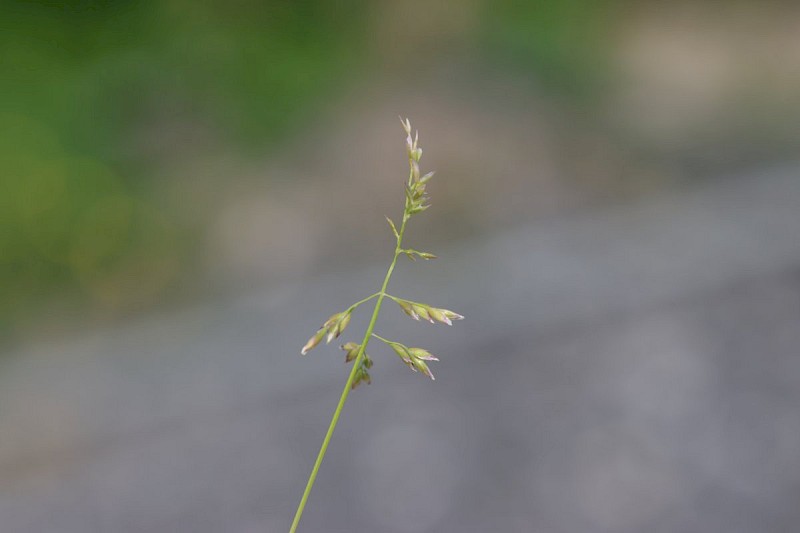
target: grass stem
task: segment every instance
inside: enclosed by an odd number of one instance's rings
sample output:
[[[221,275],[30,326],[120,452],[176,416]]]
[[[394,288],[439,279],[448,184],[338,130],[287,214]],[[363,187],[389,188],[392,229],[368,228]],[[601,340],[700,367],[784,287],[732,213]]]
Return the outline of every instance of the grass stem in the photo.
[[[315,481],[322,462],[344,406],[351,390],[353,381],[364,357],[367,345],[372,335],[390,279],[402,249],[401,247],[408,216],[404,215],[401,227],[398,236],[393,258],[386,274],[380,291],[354,305],[358,305],[378,295],[373,312],[358,353],[333,415],[319,452],[313,467],[290,529],[290,533],[295,533],[302,515],[310,493]]]

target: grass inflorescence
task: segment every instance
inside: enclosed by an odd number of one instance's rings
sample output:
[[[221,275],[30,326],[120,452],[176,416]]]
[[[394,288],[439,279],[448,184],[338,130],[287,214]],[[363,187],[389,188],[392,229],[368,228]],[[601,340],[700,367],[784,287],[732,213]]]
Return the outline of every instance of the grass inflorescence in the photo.
[[[421,259],[428,260],[436,258],[435,254],[402,247],[408,220],[430,207],[426,188],[434,173],[421,174],[420,165],[422,150],[419,146],[418,132],[412,133],[411,121],[400,119],[406,134],[406,148],[409,165],[409,173],[405,188],[405,201],[402,219],[399,228],[391,218],[386,217],[396,242],[393,256],[379,291],[330,316],[302,347],[301,354],[305,355],[323,341],[329,343],[340,336],[349,325],[353,312],[361,305],[375,299],[372,315],[361,342],[347,342],[340,347],[345,353],[345,362],[353,365],[326,434],[295,515],[290,532],[296,531],[310,492],[314,484],[318,471],[343,408],[350,392],[363,383],[372,383],[369,371],[374,361],[365,353],[369,342],[373,337],[389,346],[412,371],[419,372],[433,380],[435,376],[427,363],[440,360],[425,349],[406,345],[383,337],[373,332],[384,300],[388,298],[396,303],[405,314],[418,321],[422,319],[430,322],[451,325],[454,320],[462,320],[463,316],[453,311],[398,297],[387,293],[387,288],[398,259],[402,254],[412,260]]]

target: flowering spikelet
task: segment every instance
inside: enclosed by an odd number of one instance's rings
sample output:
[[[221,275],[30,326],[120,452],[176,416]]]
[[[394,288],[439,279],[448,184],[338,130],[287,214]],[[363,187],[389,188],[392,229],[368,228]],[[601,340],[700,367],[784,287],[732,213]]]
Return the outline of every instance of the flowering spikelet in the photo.
[[[326,343],[330,343],[333,339],[338,337],[351,321],[352,309],[332,315],[308,341],[301,350],[301,354],[304,355],[319,344],[324,337],[326,339]]]
[[[381,338],[385,343],[389,345],[407,366],[415,372],[421,371],[431,379],[436,380],[425,361],[439,361],[439,359],[425,349],[416,347],[408,347],[400,343],[385,340]]]
[[[312,349],[317,346],[327,333],[327,329],[321,328],[308,340],[301,350],[301,354],[304,355],[308,353]]]
[[[356,359],[360,348],[360,345],[353,342],[349,342],[339,347],[346,353],[345,362],[347,363],[351,362]]]
[[[415,314],[420,318],[429,322],[434,323],[434,321],[430,315],[428,306],[422,304],[412,303],[412,308]]]
[[[436,255],[428,252],[422,252],[412,249],[406,249],[401,251],[412,261],[416,261],[416,257],[426,260],[435,259],[438,257]]]
[[[406,314],[415,320],[419,320],[418,315],[414,312],[413,308],[412,303],[406,300],[398,299],[393,299],[401,308]]]
[[[426,183],[434,176],[433,171],[421,177],[419,164],[422,154],[422,149],[418,146],[419,136],[416,130],[412,138],[410,120],[400,120],[407,135],[406,140],[406,149],[409,160],[409,164],[410,172],[409,181],[406,187],[406,198],[405,215],[410,216],[426,210],[430,206],[427,202],[428,198],[426,195]]]
[[[424,319],[432,323],[438,322],[451,325],[453,320],[461,320],[465,317],[448,309],[435,308],[429,305],[417,302],[413,302],[397,298],[392,298],[407,315],[416,320]]]
[[[326,343],[330,343],[333,339],[338,337],[342,333],[349,323],[351,319],[351,312],[344,312],[332,316],[326,324],[330,323],[329,329],[326,340]]]
[[[363,359],[359,365],[358,369],[356,371],[351,387],[352,390],[362,383],[371,384],[371,377],[369,374],[368,369],[372,367],[373,363],[372,359],[365,354]]]

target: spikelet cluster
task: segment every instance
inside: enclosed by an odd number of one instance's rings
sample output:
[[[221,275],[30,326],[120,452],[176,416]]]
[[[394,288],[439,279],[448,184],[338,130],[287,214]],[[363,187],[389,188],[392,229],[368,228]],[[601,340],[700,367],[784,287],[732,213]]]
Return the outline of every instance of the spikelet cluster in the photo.
[[[439,361],[439,359],[423,348],[413,347],[409,347],[397,342],[388,341],[387,343],[408,367],[415,372],[419,371],[428,376],[432,380],[436,379],[426,363],[426,361]]]
[[[372,359],[364,352],[364,357],[359,363],[351,387],[354,390],[359,384],[364,383],[371,384],[371,379],[368,370],[372,367],[373,363]],[[345,362],[349,363],[356,360],[361,349],[361,345],[353,342],[348,342],[340,347],[345,353]]]
[[[406,149],[409,160],[410,172],[409,180],[406,186],[406,199],[405,212],[410,216],[422,212],[430,207],[429,200],[426,189],[427,182],[434,176],[434,171],[421,176],[419,163],[422,156],[422,150],[418,145],[419,136],[417,131],[412,137],[410,120],[406,119],[402,123],[407,135],[406,140]]]
[[[465,317],[459,314],[447,309],[436,308],[426,304],[411,301],[398,298],[394,298],[394,300],[408,316],[418,321],[421,319],[428,321],[433,324],[437,322],[452,326],[452,320],[461,320]]]
[[[352,311],[348,310],[343,312],[332,315],[317,331],[307,342],[300,351],[303,356],[319,344],[323,338],[329,343],[340,335],[348,325],[351,319]]]
[[[405,205],[400,230],[390,218],[386,217],[397,243],[393,265],[400,253],[415,261],[418,258],[425,260],[436,259],[436,254],[401,247],[406,222],[413,216],[424,211],[430,207],[427,185],[435,173],[431,172],[422,175],[420,169],[422,150],[419,145],[419,133],[413,132],[409,119],[400,119],[406,134],[405,142],[409,165],[409,174],[405,189]],[[435,379],[427,363],[440,360],[423,348],[407,346],[401,343],[388,340],[368,330],[363,345],[352,342],[345,343],[340,347],[345,353],[345,363],[355,362],[356,366],[351,385],[353,389],[361,383],[371,383],[369,371],[374,361],[365,353],[366,345],[371,335],[389,346],[410,369]],[[434,324],[438,323],[452,325],[454,321],[464,319],[462,315],[453,311],[398,297],[382,292],[373,296],[387,297],[395,301],[405,314],[418,321],[424,320]],[[302,348],[301,353],[306,354],[324,340],[329,343],[340,335],[348,325],[353,311],[366,300],[362,300],[345,311],[332,315],[308,341]]]

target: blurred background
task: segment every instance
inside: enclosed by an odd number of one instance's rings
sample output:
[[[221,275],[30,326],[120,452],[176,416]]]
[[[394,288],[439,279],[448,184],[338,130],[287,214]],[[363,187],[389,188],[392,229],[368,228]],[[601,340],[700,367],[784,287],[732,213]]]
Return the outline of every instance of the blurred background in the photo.
[[[301,524],[304,531],[587,531],[789,531],[800,527],[800,240],[800,4],[775,0],[657,2],[653,0],[423,1],[75,1],[2,1],[0,18],[0,521],[9,532],[286,531],[347,373],[340,353],[321,347],[302,359],[298,349],[324,318],[377,289],[393,246],[383,215],[400,216],[406,165],[399,115],[408,116],[421,137],[423,171],[435,169],[431,208],[409,227],[409,245],[441,255],[435,263],[400,263],[393,292],[461,312],[469,319],[449,329],[418,325],[386,306],[378,330],[441,355],[436,383],[424,382],[376,346],[373,384],[352,395]],[[366,324],[363,316],[350,326],[353,337]]]

